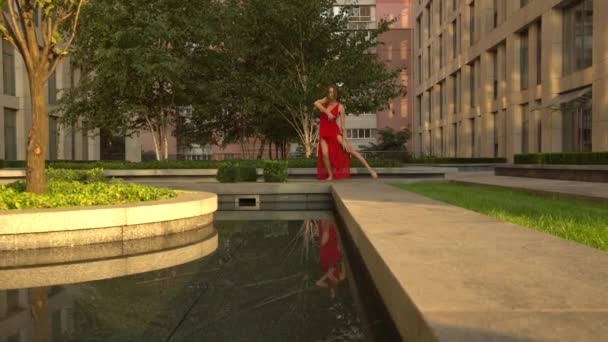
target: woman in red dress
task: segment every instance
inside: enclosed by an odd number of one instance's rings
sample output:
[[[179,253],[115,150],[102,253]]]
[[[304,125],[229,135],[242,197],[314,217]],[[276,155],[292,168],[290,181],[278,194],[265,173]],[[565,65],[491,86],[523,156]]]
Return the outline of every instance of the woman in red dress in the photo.
[[[346,140],[344,135],[345,129],[345,110],[343,105],[338,102],[338,95],[336,86],[328,86],[326,96],[322,99],[315,101],[314,106],[321,112],[319,132],[319,142],[317,168],[317,178],[323,180],[330,180],[350,177],[350,157],[351,155],[358,159],[367,169],[375,180],[378,178],[377,174],[369,165],[360,153],[351,147]],[[340,120],[340,127],[337,123],[338,117]]]
[[[336,298],[336,290],[339,284],[345,280],[345,266],[338,240],[335,223],[333,220],[326,220],[318,219],[317,223],[320,246],[320,262],[323,273],[322,277],[316,282],[317,286],[329,289],[331,299]]]

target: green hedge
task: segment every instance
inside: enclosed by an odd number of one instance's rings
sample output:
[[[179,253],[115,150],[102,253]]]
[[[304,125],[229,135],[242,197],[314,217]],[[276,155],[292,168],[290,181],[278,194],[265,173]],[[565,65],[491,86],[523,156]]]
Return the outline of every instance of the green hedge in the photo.
[[[288,162],[281,160],[270,160],[264,162],[264,182],[286,182],[288,177]]]
[[[75,181],[80,182],[87,183],[102,182],[107,180],[104,174],[104,170],[99,168],[87,170],[61,169],[57,169],[52,167],[48,167],[45,171],[47,177],[47,181]]]
[[[444,158],[426,157],[424,158],[419,158],[414,160],[413,163],[428,164],[478,164],[501,163],[505,163],[507,162],[505,158]]]
[[[113,180],[109,182],[99,182],[85,183],[74,181],[55,181],[47,182],[47,193],[43,194],[25,193],[25,182],[21,181],[0,187],[0,210],[39,208],[56,208],[82,206],[105,205],[113,205],[136,202],[166,199],[177,196],[177,191],[133,184],[125,184],[118,180]]]
[[[218,167],[218,172],[216,177],[218,181],[222,183],[245,182],[253,182],[257,181],[257,171],[255,166],[245,164],[238,162],[223,162]]]
[[[47,161],[47,167],[62,169],[93,169],[97,168],[117,170],[118,169],[217,169],[222,164],[228,161],[154,161],[137,163],[124,161]],[[317,162],[316,158],[308,159],[287,159],[288,168],[316,168]],[[401,161],[390,159],[369,160],[371,167],[397,167],[401,166]],[[263,169],[265,160],[236,160],[230,162],[236,162],[240,164]],[[4,167],[9,168],[23,168],[26,162],[22,161],[4,161]],[[363,167],[358,160],[352,158],[351,163],[352,167]]]
[[[582,153],[541,153],[521,154],[515,155],[514,160],[515,164],[551,164],[574,165],[608,165],[608,152],[586,152]]]

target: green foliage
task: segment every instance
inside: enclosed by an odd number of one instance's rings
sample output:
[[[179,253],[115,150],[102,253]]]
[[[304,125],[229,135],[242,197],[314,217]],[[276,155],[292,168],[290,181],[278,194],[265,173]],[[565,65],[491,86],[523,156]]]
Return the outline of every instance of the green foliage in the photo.
[[[238,162],[223,162],[219,164],[216,178],[219,182],[223,183],[244,182],[253,182],[257,181],[257,170],[255,165]]]
[[[396,131],[389,126],[378,131],[379,138],[378,136],[379,143],[371,143],[361,150],[366,153],[366,157],[370,159],[382,158],[387,159],[394,159],[398,160],[409,161],[410,157],[406,147],[407,143],[411,137],[411,133],[408,127],[404,128],[400,131]]]
[[[4,160],[0,159],[0,169],[3,169],[4,167]]]
[[[60,169],[51,167],[47,167],[45,171],[48,181],[60,181],[90,183],[101,182],[105,182],[106,178],[104,174],[104,170],[100,168],[87,169],[83,170],[73,169]]]
[[[283,160],[270,160],[264,162],[264,182],[286,182],[288,177],[288,162]]]
[[[154,134],[161,147],[165,138],[171,134],[170,125],[176,122],[179,111],[192,104],[192,99],[205,90],[205,81],[213,77],[203,77],[193,72],[194,68],[200,69],[208,66],[211,61],[209,57],[215,53],[208,47],[218,45],[211,40],[215,37],[209,26],[214,12],[215,1],[114,0],[95,0],[82,13],[82,27],[76,42],[76,50],[72,61],[83,71],[78,85],[65,93],[57,109],[64,114],[62,121],[69,124],[79,122],[87,130],[101,127],[119,135],[127,135],[146,130]]]
[[[451,158],[429,157],[425,157],[423,158],[416,158],[412,163],[427,164],[483,164],[502,163],[506,163],[506,158]]]
[[[83,183],[75,181],[69,181],[49,180],[46,194],[34,194],[25,192],[25,183],[21,181],[0,187],[0,210],[42,208],[59,208],[80,206],[111,205],[166,199],[175,197],[177,193],[173,190],[163,189],[133,184],[125,184],[115,179],[109,183],[101,182]]]
[[[608,165],[608,152],[586,152],[584,153],[541,153],[521,154],[515,155],[515,164],[551,164],[574,165]]]

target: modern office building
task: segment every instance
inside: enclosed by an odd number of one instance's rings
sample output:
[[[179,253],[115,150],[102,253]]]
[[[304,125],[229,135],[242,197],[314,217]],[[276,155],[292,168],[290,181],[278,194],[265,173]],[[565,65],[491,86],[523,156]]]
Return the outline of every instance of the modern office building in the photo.
[[[0,59],[2,66],[0,89],[0,159],[11,160],[25,160],[27,141],[32,121],[32,109],[27,72],[23,61],[19,53],[4,40],[1,46],[2,53]],[[99,147],[100,137],[94,132],[84,133],[76,127],[65,127],[59,124],[59,118],[49,114],[49,136],[47,158],[52,160],[59,159],[71,159],[80,160],[99,159]],[[49,113],[61,95],[61,90],[71,87],[77,80],[79,74],[69,69],[69,60],[66,59],[57,69],[55,73],[47,82],[47,100]]]
[[[352,6],[349,21],[349,28],[358,30],[373,29],[377,28],[377,23],[381,20],[395,20],[390,29],[379,37],[380,44],[374,51],[379,59],[391,70],[404,69],[400,78],[400,82],[407,87],[410,72],[412,69],[410,63],[412,52],[413,29],[410,24],[412,0],[341,0],[336,2],[336,12],[343,6]],[[362,147],[377,141],[377,130],[388,127],[398,130],[408,127],[411,120],[409,115],[412,111],[412,103],[407,92],[401,96],[391,100],[388,109],[372,113],[349,113],[346,119],[347,137],[353,145]]]
[[[415,97],[413,121],[414,149],[418,155],[461,157],[504,157],[511,161],[516,153],[608,151],[608,26],[599,23],[608,15],[608,1],[602,0],[415,0],[414,93]]]

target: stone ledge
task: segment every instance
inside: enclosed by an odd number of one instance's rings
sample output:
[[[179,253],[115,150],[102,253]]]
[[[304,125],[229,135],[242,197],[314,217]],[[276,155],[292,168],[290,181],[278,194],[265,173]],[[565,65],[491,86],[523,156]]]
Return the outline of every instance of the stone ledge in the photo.
[[[217,210],[217,195],[209,193],[187,193],[178,195],[176,198],[165,200],[133,203],[113,206],[101,206],[66,208],[46,209],[10,210],[0,211],[0,235],[15,234],[24,234],[116,227],[145,224],[182,219],[211,214]]]
[[[501,166],[495,168],[495,175],[500,176],[522,177],[548,179],[552,179],[573,181],[596,182],[608,182],[608,165],[537,165],[529,164],[521,165],[516,165]]]
[[[365,184],[333,184],[333,192],[339,214],[361,255],[388,310],[405,341],[521,341],[525,340],[560,341],[591,341],[608,334],[608,299],[605,295],[608,291],[608,255],[603,252],[569,241],[439,202],[403,190],[369,182]]]
[[[76,283],[121,277],[172,267],[193,261],[209,255],[216,251],[218,244],[218,234],[213,230],[205,238],[186,244],[139,254],[133,254],[117,249],[118,256],[93,260],[87,259],[79,261],[73,260],[67,263],[55,264],[45,264],[38,259],[35,264],[23,267],[0,269],[0,290],[37,287]],[[133,247],[141,249],[141,245]]]

